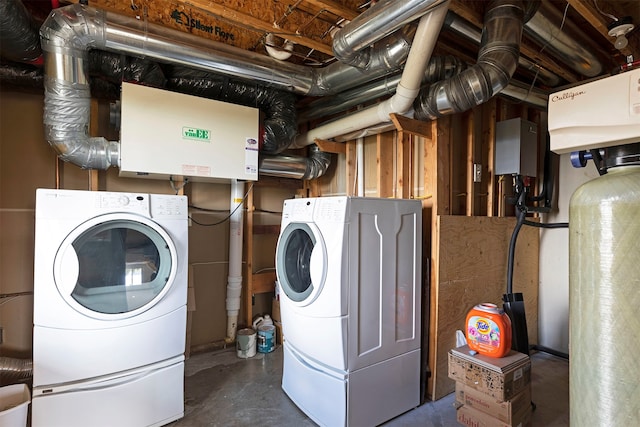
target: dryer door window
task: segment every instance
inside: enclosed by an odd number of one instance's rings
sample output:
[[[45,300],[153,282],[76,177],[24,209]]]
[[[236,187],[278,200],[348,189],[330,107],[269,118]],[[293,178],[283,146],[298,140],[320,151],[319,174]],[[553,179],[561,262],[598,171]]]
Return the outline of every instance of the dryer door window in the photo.
[[[304,223],[290,223],[281,233],[278,244],[276,258],[276,264],[278,279],[282,290],[289,299],[302,305],[310,304],[316,298],[324,284],[326,273],[326,251],[316,226]]]
[[[128,317],[147,309],[167,291],[175,273],[175,250],[167,235],[160,230],[137,220],[114,219],[83,227],[84,231],[77,231],[68,236],[56,257],[56,283],[64,298],[76,309],[94,317]]]

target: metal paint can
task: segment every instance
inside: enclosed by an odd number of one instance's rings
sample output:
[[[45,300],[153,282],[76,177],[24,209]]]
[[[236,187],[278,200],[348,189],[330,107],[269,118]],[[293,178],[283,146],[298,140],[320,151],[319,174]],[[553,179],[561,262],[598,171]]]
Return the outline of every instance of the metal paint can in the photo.
[[[255,356],[256,352],[256,332],[251,328],[246,328],[238,331],[236,339],[236,344],[237,356],[240,358],[249,358]]]
[[[275,326],[271,325],[267,325],[263,326],[258,326],[258,335],[257,339],[258,343],[258,352],[263,353],[268,353],[273,351],[275,347]]]

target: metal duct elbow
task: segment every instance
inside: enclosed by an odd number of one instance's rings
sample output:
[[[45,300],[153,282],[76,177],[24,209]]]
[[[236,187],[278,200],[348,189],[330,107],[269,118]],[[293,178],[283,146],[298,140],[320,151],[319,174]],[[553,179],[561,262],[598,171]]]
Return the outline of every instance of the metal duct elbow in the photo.
[[[331,154],[320,150],[316,145],[309,146],[309,156],[305,157],[292,155],[260,155],[259,168],[259,175],[287,178],[311,180],[318,178],[324,175],[329,167],[331,162]]]
[[[20,381],[31,378],[33,370],[33,364],[31,359],[20,359],[5,357],[0,357],[0,377],[9,383]]]
[[[45,54],[45,82],[44,119],[45,137],[62,160],[70,162],[84,169],[106,169],[119,163],[119,144],[101,137],[89,137],[90,107],[91,94],[88,78],[88,49],[96,45],[96,35],[104,30],[98,23],[105,21],[94,16],[100,13],[92,9],[85,10],[79,5],[74,5],[63,10],[59,9],[52,11],[40,30],[41,44]]]
[[[433,119],[449,114],[466,111],[487,101],[507,86],[518,64],[519,51],[525,12],[523,1],[519,0],[493,0],[489,4],[485,14],[484,27],[481,44],[476,64],[450,79],[438,82],[427,88],[423,88],[414,103],[415,117],[420,120]]]
[[[335,34],[333,42],[333,53],[339,61],[357,67],[366,67],[370,59],[370,52],[367,48],[410,22],[418,19],[446,0],[382,0],[358,16]]]
[[[42,54],[37,27],[31,16],[21,1],[17,0],[7,0],[0,2],[0,52],[1,56],[12,61],[40,65],[42,60]]]

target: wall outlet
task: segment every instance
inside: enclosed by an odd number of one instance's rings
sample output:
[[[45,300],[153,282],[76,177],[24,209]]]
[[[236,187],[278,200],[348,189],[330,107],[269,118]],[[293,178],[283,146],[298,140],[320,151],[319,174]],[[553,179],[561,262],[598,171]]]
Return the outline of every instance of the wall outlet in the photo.
[[[473,164],[473,181],[474,183],[478,183],[482,181],[482,165],[480,164]]]

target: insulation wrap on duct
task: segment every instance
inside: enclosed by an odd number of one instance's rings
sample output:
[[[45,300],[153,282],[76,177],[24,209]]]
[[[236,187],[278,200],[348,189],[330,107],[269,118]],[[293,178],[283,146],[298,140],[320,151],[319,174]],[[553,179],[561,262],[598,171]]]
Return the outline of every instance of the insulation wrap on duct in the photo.
[[[569,243],[570,355],[570,417],[572,426],[604,427],[637,425],[640,412],[640,399],[638,395],[640,378],[640,238],[640,166],[611,167],[607,174],[588,182],[576,190],[570,201]]]
[[[54,148],[62,160],[71,162],[85,169],[105,169],[118,163],[119,149],[117,142],[109,141],[102,137],[89,137],[87,127],[90,117],[90,89],[88,84],[72,83],[63,80],[45,77],[45,100],[43,120],[45,129],[45,136],[50,145]]]
[[[0,53],[7,59],[18,62],[37,64],[41,59],[42,52],[40,46],[40,42],[37,30],[37,25],[21,1],[17,0],[4,0],[0,2]]]
[[[165,87],[166,81],[165,75],[159,65],[155,62],[139,58],[116,54],[111,52],[93,50],[89,51],[88,60],[89,74],[93,76],[105,78],[113,83],[120,85],[121,81],[134,82],[141,82],[147,85],[159,88]]]
[[[93,34],[100,28],[93,24],[100,19],[101,13],[92,9],[88,9],[79,14],[69,14],[53,11],[41,29],[41,44],[45,54],[45,75],[44,86],[45,94],[44,117],[45,137],[62,160],[74,163],[84,169],[106,169],[119,163],[119,144],[114,141],[109,141],[102,137],[89,137],[88,132],[91,94],[88,78],[88,45],[92,44],[94,39]]]

